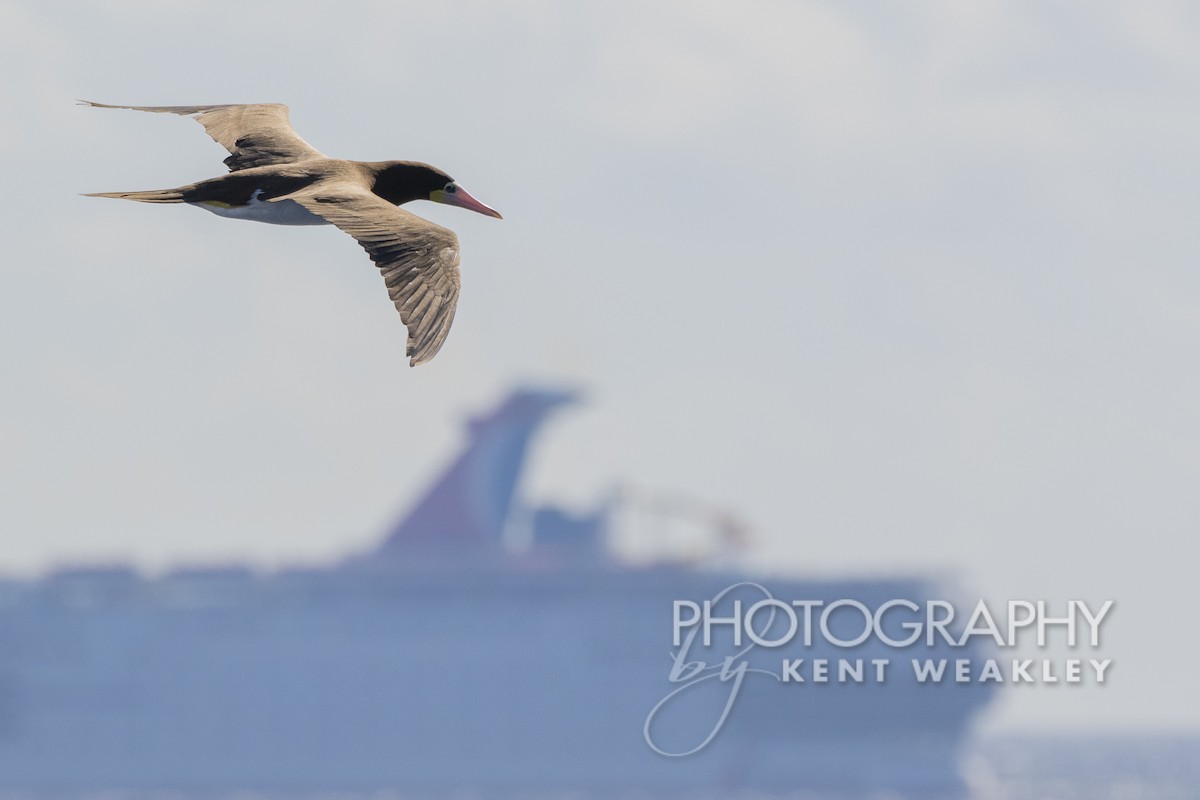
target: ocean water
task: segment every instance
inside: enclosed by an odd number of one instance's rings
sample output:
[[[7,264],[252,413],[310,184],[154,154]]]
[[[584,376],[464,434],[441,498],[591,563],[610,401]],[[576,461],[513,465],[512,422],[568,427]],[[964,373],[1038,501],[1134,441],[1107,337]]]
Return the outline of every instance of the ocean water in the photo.
[[[1118,737],[1007,737],[979,741],[966,750],[961,767],[967,787],[963,793],[935,795],[876,791],[864,794],[823,790],[819,792],[800,790],[778,793],[717,791],[668,796],[672,800],[685,796],[693,800],[1165,800],[1200,800],[1200,735],[1194,736]],[[0,791],[0,800],[232,800],[486,800],[497,797],[531,800],[611,800],[612,796],[596,794],[582,788],[568,792],[501,794],[468,789],[436,794],[387,790],[364,792],[306,791],[267,792],[240,790],[218,793],[198,793],[183,791],[125,791],[112,789],[64,794]],[[624,800],[668,800],[666,795],[632,792],[616,796]]]
[[[1016,737],[986,740],[972,746],[963,759],[962,770],[969,787],[968,800],[1200,800],[1200,735],[1195,736],[1087,737]]]

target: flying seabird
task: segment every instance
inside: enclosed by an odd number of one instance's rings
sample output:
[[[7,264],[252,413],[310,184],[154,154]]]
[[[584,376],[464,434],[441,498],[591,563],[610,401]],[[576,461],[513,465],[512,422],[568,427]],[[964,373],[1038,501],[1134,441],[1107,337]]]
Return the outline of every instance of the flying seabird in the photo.
[[[173,189],[145,191],[93,193],[85,196],[108,197],[153,203],[187,203],[223,216],[284,225],[332,224],[356,239],[383,274],[390,295],[408,331],[407,351],[412,367],[428,361],[439,351],[452,324],[460,287],[458,239],[453,232],[396,207],[413,200],[424,199],[461,207],[500,219],[501,214],[472,197],[446,173],[425,163],[406,161],[362,162],[329,158],[300,138],[291,127],[286,104],[242,104],[195,106],[122,106],[80,101],[88,106],[193,116],[230,154],[224,161],[231,173]]]

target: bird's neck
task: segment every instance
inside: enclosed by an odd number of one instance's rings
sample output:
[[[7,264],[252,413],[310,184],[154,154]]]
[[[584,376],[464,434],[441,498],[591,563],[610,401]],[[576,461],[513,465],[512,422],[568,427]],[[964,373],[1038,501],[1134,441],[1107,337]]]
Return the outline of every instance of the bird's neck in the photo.
[[[428,199],[429,191],[423,188],[424,181],[420,180],[419,166],[408,162],[383,162],[371,165],[375,171],[372,192],[393,204],[398,205],[419,199]]]

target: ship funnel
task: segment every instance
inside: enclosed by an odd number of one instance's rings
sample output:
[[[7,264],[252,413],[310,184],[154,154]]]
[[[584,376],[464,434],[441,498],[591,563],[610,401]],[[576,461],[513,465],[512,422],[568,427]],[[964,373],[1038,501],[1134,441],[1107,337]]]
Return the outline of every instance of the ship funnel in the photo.
[[[495,557],[503,550],[502,536],[513,506],[518,483],[532,438],[556,409],[580,402],[581,393],[570,390],[522,388],[514,391],[490,411],[467,420],[467,441],[460,453],[440,475],[403,520],[392,529],[383,544],[365,560],[374,564],[400,563],[432,556],[443,556],[466,560]]]

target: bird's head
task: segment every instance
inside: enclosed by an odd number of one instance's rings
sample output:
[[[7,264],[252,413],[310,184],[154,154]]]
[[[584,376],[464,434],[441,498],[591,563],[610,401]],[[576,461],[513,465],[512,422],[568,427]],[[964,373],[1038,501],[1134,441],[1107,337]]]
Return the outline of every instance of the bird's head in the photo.
[[[434,202],[457,206],[496,218],[502,218],[500,213],[474,198],[445,172],[427,164],[415,162],[391,162],[378,172],[373,191],[393,203],[400,204],[418,199],[427,199]]]

